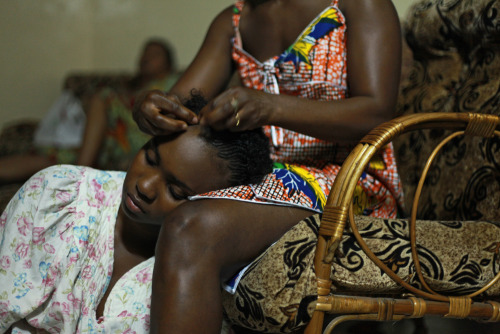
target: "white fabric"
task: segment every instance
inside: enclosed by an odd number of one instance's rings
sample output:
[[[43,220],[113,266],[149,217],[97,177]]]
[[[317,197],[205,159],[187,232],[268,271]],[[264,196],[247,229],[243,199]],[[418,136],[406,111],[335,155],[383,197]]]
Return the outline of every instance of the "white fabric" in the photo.
[[[73,93],[65,89],[49,110],[46,116],[43,118],[35,132],[34,139],[35,146],[42,147],[47,146],[61,148],[69,148],[78,147],[81,145],[86,122],[86,116],[80,101]]]

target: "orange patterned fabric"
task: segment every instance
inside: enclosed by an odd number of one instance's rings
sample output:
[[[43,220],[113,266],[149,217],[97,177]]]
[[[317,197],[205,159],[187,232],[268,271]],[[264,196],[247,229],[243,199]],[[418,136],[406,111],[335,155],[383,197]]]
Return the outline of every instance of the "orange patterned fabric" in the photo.
[[[348,94],[347,85],[347,55],[345,35],[346,26],[344,17],[336,5],[338,0],[334,1],[314,19],[291,46],[281,54],[262,62],[256,59],[244,49],[239,31],[240,14],[246,2],[237,0],[233,12],[233,20],[234,32],[232,56],[244,86],[272,94],[285,94],[309,99],[324,100],[337,100],[346,98]],[[332,183],[339,170],[339,166],[351,151],[352,146],[322,140],[275,126],[265,126],[264,130],[270,141],[273,161],[290,164],[297,164],[306,169],[315,170],[314,175],[318,177],[317,169],[321,170],[319,178],[329,180],[328,184]],[[388,145],[381,152],[379,158],[374,160],[360,181],[356,190],[355,213],[383,217],[397,217],[397,203],[402,201],[401,186],[395,162],[392,145]],[[224,197],[245,200],[229,190],[218,192],[216,197]],[[236,193],[254,194],[253,198],[263,198],[250,186],[244,191],[240,188]],[[263,193],[283,193],[278,190],[272,189]],[[324,195],[328,196],[329,187]]]

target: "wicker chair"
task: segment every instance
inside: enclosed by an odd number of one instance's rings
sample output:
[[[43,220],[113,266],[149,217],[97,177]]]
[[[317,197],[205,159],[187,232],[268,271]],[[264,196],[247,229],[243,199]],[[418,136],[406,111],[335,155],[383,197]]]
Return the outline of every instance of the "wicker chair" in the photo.
[[[496,322],[500,321],[500,303],[493,299],[477,301],[473,299],[485,299],[481,295],[495,284],[500,278],[500,273],[495,273],[494,278],[481,289],[463,296],[447,296],[434,291],[425,281],[420,266],[415,235],[416,215],[420,194],[427,172],[436,156],[445,144],[458,136],[477,136],[487,138],[500,137],[500,116],[473,113],[424,113],[399,117],[374,129],[356,146],[343,165],[333,186],[321,219],[315,257],[315,266],[318,284],[318,297],[315,311],[305,333],[320,333],[323,327],[324,314],[342,315],[335,318],[326,328],[324,333],[329,333],[341,322],[348,320],[364,320],[391,321],[427,315],[438,315],[455,318],[471,318]],[[427,128],[451,129],[456,130],[441,142],[429,158],[416,191],[410,218],[410,235],[412,255],[416,273],[423,289],[418,288],[402,279],[372,252],[360,235],[352,209],[353,194],[358,179],[370,160],[379,149],[405,132]],[[373,297],[348,295],[338,295],[331,292],[332,280],[332,266],[347,223],[351,232],[367,256],[385,273],[404,288],[405,292],[398,298]]]

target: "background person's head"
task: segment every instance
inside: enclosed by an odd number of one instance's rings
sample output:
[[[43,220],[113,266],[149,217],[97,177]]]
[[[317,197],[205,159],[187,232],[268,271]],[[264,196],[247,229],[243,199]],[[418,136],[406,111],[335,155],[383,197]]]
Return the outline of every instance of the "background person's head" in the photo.
[[[241,132],[215,131],[198,125],[188,126],[186,131],[175,135],[154,137],[140,150],[129,167],[123,188],[122,208],[129,218],[146,223],[161,224],[170,212],[185,201],[190,196],[229,187],[261,181],[265,175],[272,171],[272,162],[269,156],[269,145],[268,140],[261,129]],[[201,96],[196,95],[184,104],[196,113],[207,103]]]
[[[136,82],[138,84],[155,80],[161,79],[167,75],[175,71],[175,58],[174,51],[170,44],[165,40],[158,38],[151,38],[144,44],[138,63],[138,71],[135,80],[142,82]]]

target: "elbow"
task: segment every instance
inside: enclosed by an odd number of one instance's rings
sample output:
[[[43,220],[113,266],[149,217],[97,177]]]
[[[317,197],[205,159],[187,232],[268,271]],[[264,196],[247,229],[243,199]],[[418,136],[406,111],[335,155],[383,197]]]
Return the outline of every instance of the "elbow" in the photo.
[[[363,122],[357,122],[357,127],[358,131],[354,132],[358,135],[354,140],[359,140],[362,138],[372,130],[380,125],[393,119],[396,115],[396,99],[378,99],[373,97],[365,99],[366,105],[365,103],[366,109],[360,114],[358,114],[356,118],[359,120],[363,119]]]
[[[381,98],[374,98],[371,102],[373,119],[374,121],[372,125],[373,127],[388,121],[392,120],[396,115],[397,93],[393,96]]]

